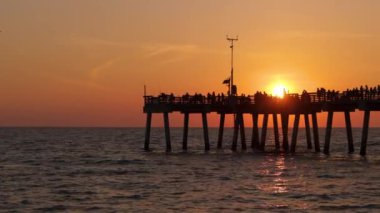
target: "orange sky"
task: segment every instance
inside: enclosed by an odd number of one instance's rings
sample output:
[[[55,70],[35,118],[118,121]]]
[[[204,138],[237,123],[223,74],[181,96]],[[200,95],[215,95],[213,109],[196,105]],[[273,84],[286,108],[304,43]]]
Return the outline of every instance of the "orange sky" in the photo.
[[[374,86],[380,83],[379,73],[380,63],[380,0],[308,0],[250,0],[194,0],[190,1],[178,0],[112,0],[104,1],[82,0],[2,0],[0,4],[0,126],[144,126],[145,118],[142,112],[144,83],[148,86],[148,93],[155,95],[161,92],[172,92],[176,94],[213,91],[225,93],[226,89],[220,82],[229,75],[229,50],[225,35],[239,35],[239,40],[236,44],[235,82],[242,93],[252,93],[257,90],[271,91],[274,84],[281,82],[288,86],[291,92],[313,91],[318,87],[332,88],[340,90],[364,84]],[[374,113],[371,122],[371,126],[380,126],[379,113]],[[353,119],[354,126],[361,126],[362,114],[356,113]],[[172,125],[178,126],[182,125],[182,118],[173,114]],[[343,116],[337,115],[334,125],[342,126]],[[154,116],[154,126],[162,126],[161,117]],[[215,115],[209,119],[211,127],[217,124]],[[200,119],[196,118],[191,124],[198,125]],[[326,124],[322,119],[320,125]]]

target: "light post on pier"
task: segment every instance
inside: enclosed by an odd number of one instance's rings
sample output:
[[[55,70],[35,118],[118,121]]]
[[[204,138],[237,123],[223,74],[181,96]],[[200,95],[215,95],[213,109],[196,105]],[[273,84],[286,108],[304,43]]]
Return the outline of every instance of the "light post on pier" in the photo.
[[[238,36],[235,37],[237,38],[230,38],[227,34],[227,39],[230,43],[231,53],[231,74],[229,84],[229,95],[236,95],[237,93],[237,88],[235,84],[234,86],[233,79],[234,79],[233,76],[234,72],[233,63],[234,44],[235,41],[238,41]]]

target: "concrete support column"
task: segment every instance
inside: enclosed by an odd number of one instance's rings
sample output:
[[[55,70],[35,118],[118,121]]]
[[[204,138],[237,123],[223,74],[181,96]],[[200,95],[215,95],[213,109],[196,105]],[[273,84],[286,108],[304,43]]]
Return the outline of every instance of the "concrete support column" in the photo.
[[[259,136],[258,121],[259,115],[257,113],[253,113],[252,116],[253,123],[252,134],[251,144],[251,148],[255,149],[259,148]]]
[[[217,148],[220,149],[222,148],[223,138],[224,127],[225,117],[225,113],[221,113],[220,116],[220,122],[218,136],[218,141]]]
[[[202,114],[203,127],[204,139],[205,147],[205,151],[209,151],[210,149],[209,139],[208,130],[207,115],[204,111]]]
[[[350,112],[348,111],[343,112],[345,113],[346,130],[347,132],[348,148],[348,152],[351,153],[355,152],[354,151],[353,137],[352,132],[351,121],[350,116]]]
[[[276,151],[279,151],[280,149],[279,132],[278,125],[278,121],[277,114],[275,113],[272,114],[273,120],[274,135],[275,139],[275,147]]]
[[[317,114],[315,112],[313,113],[312,114],[313,132],[314,140],[314,144],[315,152],[320,152],[320,148],[319,135],[318,122],[317,118]]]
[[[150,112],[147,113],[146,125],[145,140],[144,149],[147,151],[149,151],[150,138],[151,126],[152,113]]]
[[[286,151],[288,151],[289,147],[288,134],[288,128],[289,118],[289,114],[283,113],[281,115],[282,128],[283,134],[283,149]]]
[[[305,113],[304,115],[305,127],[306,135],[307,143],[307,147],[308,149],[312,149],[311,134],[310,124],[309,119],[309,114]]]
[[[293,153],[295,152],[297,140],[298,132],[299,125],[300,115],[298,112],[296,115],[295,113],[295,117],[294,121],[292,137],[291,146],[291,152]]]
[[[261,137],[261,141],[260,148],[261,150],[265,150],[266,136],[267,132],[268,120],[268,114],[264,114],[263,123]]]
[[[239,113],[239,122],[240,130],[241,142],[242,150],[246,150],[246,145],[245,130],[244,120],[243,113]]]
[[[237,149],[238,132],[239,124],[239,120],[237,115],[238,114],[234,115],[234,124],[233,137],[232,148],[231,146],[232,151],[236,151]]]
[[[333,116],[334,112],[332,111],[328,111],[328,115],[326,129],[325,139],[324,150],[324,154],[329,154],[330,144],[331,138],[332,126],[333,120]]]
[[[187,150],[188,133],[189,119],[189,113],[185,112],[187,113],[184,113],[184,124],[183,139],[182,149],[185,150]]]
[[[165,134],[166,140],[166,151],[169,152],[172,150],[171,145],[170,134],[169,117],[168,112],[165,112],[163,113],[164,121]]]
[[[363,156],[366,155],[366,150],[368,135],[369,124],[370,118],[370,112],[369,110],[365,110],[364,117],[362,133],[361,147],[360,154],[361,155]]]

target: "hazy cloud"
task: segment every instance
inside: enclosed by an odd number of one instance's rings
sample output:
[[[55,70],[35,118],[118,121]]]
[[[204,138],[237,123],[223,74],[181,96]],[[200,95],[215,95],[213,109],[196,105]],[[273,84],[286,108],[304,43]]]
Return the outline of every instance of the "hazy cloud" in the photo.
[[[93,89],[101,91],[108,91],[112,90],[108,87],[103,86],[94,82],[89,80],[66,78],[62,78],[58,79],[63,83],[65,84],[69,84],[80,88],[83,87],[91,89]]]
[[[198,46],[190,44],[177,45],[171,44],[153,44],[151,45],[144,45],[143,48],[147,52],[145,56],[146,57],[153,57],[158,55],[165,54],[170,52],[181,53],[192,53],[198,51],[200,51],[199,50]]]
[[[68,41],[71,45],[72,44],[87,46],[101,46],[120,47],[130,47],[134,45],[132,43],[117,41],[102,39],[101,38],[89,37],[80,36],[76,34],[71,34],[69,37]]]
[[[173,63],[185,60],[191,56],[194,53],[201,51],[201,50],[198,46],[190,44],[153,44],[149,45],[143,45],[142,48],[145,53],[142,57],[149,58],[163,56],[160,60],[159,64],[162,65]]]
[[[291,39],[295,38],[314,39],[330,39],[328,38],[335,39],[364,39],[375,38],[379,36],[375,34],[360,33],[342,32],[317,31],[285,31],[283,32],[277,32],[275,36],[279,38]]]
[[[117,57],[108,60],[102,63],[90,70],[90,75],[91,79],[96,79],[101,73],[106,71],[110,69],[113,65],[119,61],[120,61],[121,57]]]

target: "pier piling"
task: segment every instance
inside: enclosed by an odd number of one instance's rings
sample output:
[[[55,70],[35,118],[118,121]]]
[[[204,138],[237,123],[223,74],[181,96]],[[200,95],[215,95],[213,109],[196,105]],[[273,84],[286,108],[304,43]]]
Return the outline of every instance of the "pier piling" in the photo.
[[[145,141],[144,148],[147,152],[149,150],[150,138],[151,125],[152,113],[148,112],[150,113],[147,113],[146,128],[145,137]]]
[[[234,123],[233,138],[231,150],[234,151],[238,150],[237,149],[238,132],[239,124],[239,120],[237,115],[234,115]]]
[[[283,135],[283,149],[286,151],[288,151],[289,148],[288,133],[289,114],[285,113],[282,113],[281,116],[282,127]]]
[[[328,115],[326,127],[325,141],[324,148],[324,154],[329,154],[330,145],[331,137],[332,128],[333,118],[334,111],[330,111],[332,110],[328,111]]]
[[[310,124],[309,119],[309,115],[310,114],[306,113],[304,115],[305,128],[306,134],[307,145],[307,149],[312,149],[311,135]]]
[[[246,144],[245,131],[244,118],[242,113],[239,113],[239,122],[240,130],[241,142],[241,146],[242,150],[246,150]]]
[[[300,115],[299,113],[296,113],[295,116],[293,128],[292,138],[291,145],[291,152],[293,153],[295,152],[297,140],[298,132],[299,125]]]
[[[187,145],[188,135],[189,119],[189,113],[185,112],[187,113],[184,113],[184,124],[183,139],[182,149],[185,150],[187,150]]]
[[[252,131],[251,148],[255,149],[259,148],[259,136],[258,121],[259,115],[255,113],[252,113],[253,126]]]
[[[220,122],[219,126],[218,139],[217,148],[220,149],[222,148],[223,138],[224,127],[225,117],[225,113],[220,113]]]
[[[163,113],[164,121],[165,134],[166,140],[166,151],[169,152],[172,150],[171,145],[170,134],[169,117],[168,112],[165,112]]]
[[[265,113],[263,119],[263,123],[261,137],[261,141],[260,148],[261,150],[265,150],[266,136],[267,132],[268,120],[268,115],[269,114]]]
[[[208,131],[207,114],[204,112],[202,112],[203,129],[204,136],[205,150],[205,151],[209,151],[210,149],[209,138]]]
[[[277,152],[278,150],[279,152],[280,148],[279,134],[278,123],[277,114],[275,113],[272,114],[273,120],[274,135],[275,141],[275,148]]]
[[[318,122],[317,115],[315,112],[313,113],[312,114],[313,132],[314,144],[315,153],[316,152],[320,152],[320,148],[319,135]]]
[[[366,149],[368,137],[368,132],[370,116],[370,110],[365,110],[364,117],[362,133],[361,147],[360,151],[360,155],[366,155]]]
[[[353,137],[352,132],[351,121],[350,116],[350,112],[348,111],[346,111],[344,112],[345,116],[346,130],[347,134],[348,146],[348,151],[349,153],[353,153],[354,151]]]

